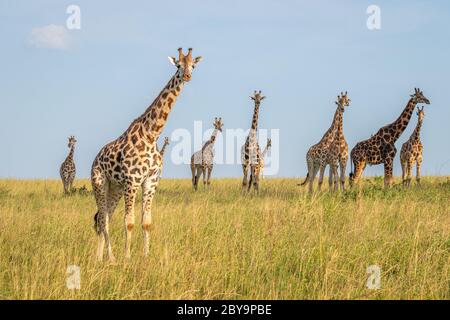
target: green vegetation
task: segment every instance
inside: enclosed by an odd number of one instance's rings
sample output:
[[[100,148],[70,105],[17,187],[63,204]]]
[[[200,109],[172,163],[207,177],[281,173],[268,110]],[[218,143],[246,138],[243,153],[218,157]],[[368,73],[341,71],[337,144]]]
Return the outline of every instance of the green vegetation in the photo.
[[[408,190],[398,187],[385,191],[380,179],[366,179],[360,189],[334,195],[325,192],[311,196],[293,179],[267,179],[262,181],[260,194],[242,193],[239,179],[214,180],[211,189],[193,192],[189,180],[162,180],[154,202],[150,257],[142,257],[142,235],[140,231],[140,202],[136,206],[136,228],[133,237],[131,261],[124,261],[123,200],[113,218],[111,232],[117,264],[97,263],[95,257],[97,238],[93,228],[93,216],[96,210],[93,196],[89,191],[77,192],[64,197],[60,181],[31,180],[27,181],[0,180],[0,299],[450,299],[450,182],[448,178],[423,178],[422,187],[414,186]],[[66,285],[66,270],[68,265],[79,265],[81,269],[81,290],[67,290]],[[381,269],[381,288],[377,290],[366,289],[368,265],[378,265]],[[88,180],[76,182],[77,187],[90,186]]]

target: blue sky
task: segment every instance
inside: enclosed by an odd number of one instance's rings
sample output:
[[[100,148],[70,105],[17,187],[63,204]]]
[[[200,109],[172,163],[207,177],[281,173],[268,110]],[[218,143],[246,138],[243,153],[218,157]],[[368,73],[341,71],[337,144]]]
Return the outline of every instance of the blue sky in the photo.
[[[117,3],[106,1],[13,1],[0,0],[0,36],[2,40],[0,66],[0,151],[0,177],[31,178],[53,178],[59,176],[58,170],[67,153],[67,136],[76,135],[78,142],[75,158],[79,177],[88,177],[93,159],[103,145],[119,136],[128,126],[130,122],[144,111],[175,71],[166,58],[175,54],[178,47],[193,47],[195,55],[202,55],[204,59],[195,70],[192,81],[187,84],[172,113],[163,134],[168,135],[180,127],[193,132],[194,120],[202,121],[207,128],[215,116],[222,116],[227,128],[249,128],[253,107],[249,95],[258,88],[267,96],[261,107],[260,128],[279,129],[280,169],[277,176],[304,176],[306,172],[305,155],[309,147],[318,141],[329,126],[335,109],[334,99],[341,90],[348,90],[352,103],[344,115],[344,131],[350,148],[396,118],[402,110],[415,87],[420,87],[432,103],[427,108],[422,134],[424,149],[423,175],[450,175],[449,123],[450,111],[448,100],[450,67],[449,58],[450,5],[448,1],[241,1],[137,1]],[[81,30],[63,30],[63,42],[56,45],[36,42],[35,31],[48,26],[66,26],[66,8],[73,3],[81,8]],[[366,27],[367,7],[373,3],[381,8],[381,30],[371,31]],[[189,166],[172,164],[167,157],[164,172],[165,177],[189,177]],[[214,172],[215,176],[241,176],[240,165],[217,165]],[[397,150],[407,140],[416,123],[415,115],[397,144]],[[367,168],[365,174],[382,175],[382,166]],[[400,167],[397,159],[395,173],[400,174]]]

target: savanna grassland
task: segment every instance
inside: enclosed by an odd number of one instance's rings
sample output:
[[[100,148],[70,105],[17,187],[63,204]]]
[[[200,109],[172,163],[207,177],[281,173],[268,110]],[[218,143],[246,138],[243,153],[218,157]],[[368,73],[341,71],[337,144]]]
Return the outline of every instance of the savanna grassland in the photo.
[[[293,179],[263,179],[259,195],[242,193],[239,179],[214,180],[210,190],[192,191],[189,180],[162,180],[154,202],[151,246],[149,258],[142,257],[142,237],[138,222],[133,237],[131,261],[124,261],[123,200],[113,218],[111,232],[117,264],[97,263],[95,257],[97,238],[93,228],[94,200],[93,195],[80,193],[64,197],[60,181],[28,180],[0,180],[0,299],[450,299],[450,179],[442,178],[423,178],[422,186],[404,190],[399,187],[384,191],[380,177],[363,181],[363,188],[334,195],[325,192],[311,196]],[[66,270],[68,265],[78,265],[81,269],[81,290],[68,290],[66,286]],[[367,269],[371,264],[381,267],[381,289],[366,288]],[[86,185],[90,191],[89,181],[77,181],[77,187]],[[138,202],[136,220],[141,216]]]

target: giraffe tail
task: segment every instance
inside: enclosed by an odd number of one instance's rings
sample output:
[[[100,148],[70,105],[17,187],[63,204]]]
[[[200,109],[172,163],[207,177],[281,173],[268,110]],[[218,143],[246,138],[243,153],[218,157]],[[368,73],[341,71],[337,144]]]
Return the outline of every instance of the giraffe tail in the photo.
[[[308,172],[306,177],[304,181],[302,183],[296,184],[299,186],[304,186],[307,182],[309,178],[309,172]]]
[[[351,171],[349,175],[350,181],[352,181],[354,177],[354,163],[352,158],[351,160]]]
[[[101,232],[100,231],[99,222],[98,224],[99,220],[98,222],[99,214],[99,213],[98,210],[94,216],[94,229],[99,236]]]

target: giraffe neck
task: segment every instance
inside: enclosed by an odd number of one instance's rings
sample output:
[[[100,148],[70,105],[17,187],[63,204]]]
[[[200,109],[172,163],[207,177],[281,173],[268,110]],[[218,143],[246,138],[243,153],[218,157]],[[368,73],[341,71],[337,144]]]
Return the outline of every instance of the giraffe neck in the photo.
[[[422,120],[419,120],[413,133],[411,137],[411,142],[414,144],[416,144],[420,142],[420,133],[422,124]]]
[[[336,120],[338,121],[337,126],[336,137],[338,141],[340,141],[345,140],[343,132],[343,112],[342,110],[340,117]],[[342,108],[343,110],[343,107]]]
[[[262,157],[263,158],[264,158],[268,151],[269,147],[267,144],[261,155]]]
[[[410,99],[407,104],[403,111],[397,119],[392,123],[386,127],[387,131],[391,133],[391,129],[393,129],[392,131],[391,138],[393,142],[395,142],[405,130],[411,118],[413,112],[416,106],[416,102],[412,99]]]
[[[69,160],[73,160],[73,158],[75,147],[73,144],[70,149],[69,153],[66,159]]]
[[[161,149],[160,154],[162,158],[164,154],[167,146],[169,144],[166,142],[165,141]]]
[[[249,138],[256,139],[257,130],[258,126],[259,106],[261,106],[255,102],[254,112],[252,120],[251,128],[249,136]]]
[[[211,136],[210,140],[213,144],[214,143],[217,137],[219,131],[218,129],[214,129],[214,130]]]
[[[182,78],[181,73],[177,71],[150,106],[146,110],[139,118],[135,120],[141,123],[141,128],[143,129],[145,137],[149,138],[150,141],[155,142],[160,135],[168,118],[168,116],[178,97],[184,86],[184,82]]]
[[[213,133],[212,133],[211,137],[204,145],[202,149],[204,150],[209,147],[212,147],[214,144],[216,140],[217,135],[219,131],[218,129],[214,129]]]
[[[342,116],[343,108],[341,108],[339,104],[338,106],[333,117],[333,121],[330,127],[324,135],[322,139],[321,138],[321,142],[330,142],[334,140],[339,130],[338,129],[340,124],[342,124]]]

